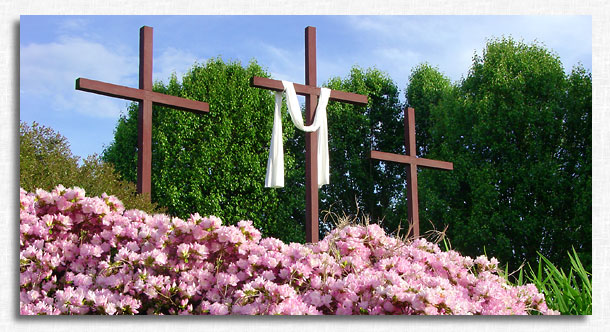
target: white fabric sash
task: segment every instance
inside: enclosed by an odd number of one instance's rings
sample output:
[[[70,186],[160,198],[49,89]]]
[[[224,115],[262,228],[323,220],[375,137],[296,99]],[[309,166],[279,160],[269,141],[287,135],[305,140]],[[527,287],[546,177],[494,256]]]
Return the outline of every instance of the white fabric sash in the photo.
[[[318,130],[318,144],[317,148],[318,164],[318,187],[329,183],[329,162],[327,121],[326,108],[330,95],[330,89],[322,87],[313,123],[309,126],[305,126],[295,90],[292,82],[282,81],[287,100],[288,111],[293,124],[299,129],[306,132],[313,132]],[[284,187],[284,166],[281,115],[282,92],[274,92],[275,96],[275,103],[274,118],[270,148],[265,181],[265,187]]]

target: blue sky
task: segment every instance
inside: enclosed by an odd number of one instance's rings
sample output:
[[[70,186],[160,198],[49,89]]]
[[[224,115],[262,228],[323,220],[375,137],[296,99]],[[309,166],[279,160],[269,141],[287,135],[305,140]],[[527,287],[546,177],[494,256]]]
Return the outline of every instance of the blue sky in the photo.
[[[466,76],[475,53],[481,54],[487,40],[507,36],[529,43],[536,41],[558,54],[567,72],[578,62],[591,71],[592,65],[592,22],[590,16],[20,16],[20,120],[29,123],[35,121],[59,132],[67,138],[74,154],[83,158],[94,153],[99,153],[112,142],[114,129],[120,114],[126,110],[127,101],[74,90],[75,78],[82,77],[133,87],[138,87],[138,56],[139,28],[144,25],[154,27],[153,80],[167,82],[172,72],[181,77],[195,62],[204,63],[207,59],[220,56],[225,60],[237,60],[245,64],[254,58],[275,78],[304,83],[304,28],[313,25],[317,30],[318,85],[333,77],[345,77],[354,65],[364,68],[375,67],[387,73],[398,85],[403,96],[411,70],[420,63],[426,62],[436,67],[454,82]]]

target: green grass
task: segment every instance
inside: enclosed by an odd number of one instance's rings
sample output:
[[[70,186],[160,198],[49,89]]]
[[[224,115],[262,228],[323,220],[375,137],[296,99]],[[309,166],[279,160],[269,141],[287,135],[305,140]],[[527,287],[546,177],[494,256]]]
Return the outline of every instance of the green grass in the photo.
[[[528,264],[529,269],[528,278],[545,296],[546,301],[549,308],[560,311],[562,315],[592,315],[592,290],[591,281],[592,273],[586,271],[583,266],[574,249],[572,249],[573,254],[568,253],[571,263],[570,271],[567,275],[562,269],[559,269],[545,257],[539,253],[540,257],[536,271]],[[523,282],[522,275],[522,271],[520,271],[519,282]]]

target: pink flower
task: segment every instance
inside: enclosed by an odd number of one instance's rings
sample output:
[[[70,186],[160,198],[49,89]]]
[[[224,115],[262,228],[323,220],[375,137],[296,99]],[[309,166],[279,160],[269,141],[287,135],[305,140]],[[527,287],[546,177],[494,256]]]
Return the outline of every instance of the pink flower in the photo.
[[[227,315],[229,312],[227,306],[223,304],[219,303],[214,303],[209,306],[210,314],[215,315]]]
[[[151,257],[153,257],[156,264],[160,265],[164,265],[167,261],[167,256],[163,251],[156,249],[154,249],[151,253]]]
[[[498,260],[481,256],[473,260],[454,251],[442,252],[438,246],[423,239],[405,243],[387,235],[379,225],[349,226],[334,230],[318,244],[286,244],[275,238],[262,238],[250,221],[241,221],[235,226],[223,226],[217,217],[203,218],[196,213],[185,221],[165,215],[150,215],[138,210],[123,211],[122,204],[112,196],[86,197],[82,189],[57,186],[51,193],[38,189],[35,194],[20,190],[20,314],[28,314],[155,314],[329,314],[526,314],[530,313],[559,314],[546,306],[543,295],[531,284],[518,287],[509,286],[497,272]]]
[[[179,244],[177,248],[177,254],[181,257],[185,258],[189,256],[190,246],[189,244],[183,243],[181,244]]]
[[[85,193],[84,189],[78,187],[75,187],[65,190],[64,198],[69,201],[73,201],[80,200],[85,198]]]
[[[235,275],[230,274],[221,272],[217,274],[217,286],[221,288],[227,286],[227,285],[236,286],[236,285],[239,280]]]

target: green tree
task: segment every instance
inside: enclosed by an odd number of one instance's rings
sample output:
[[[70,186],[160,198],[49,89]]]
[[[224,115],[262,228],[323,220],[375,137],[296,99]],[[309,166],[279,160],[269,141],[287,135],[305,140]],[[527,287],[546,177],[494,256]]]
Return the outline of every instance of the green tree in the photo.
[[[126,209],[139,209],[152,213],[165,211],[141,196],[136,194],[136,189],[133,183],[122,181],[111,165],[103,162],[97,155],[88,156],[79,166],[79,158],[72,155],[67,139],[59,133],[50,128],[42,126],[35,122],[31,126],[21,121],[20,126],[20,187],[30,192],[40,189],[50,191],[60,184],[67,188],[77,186],[83,188],[89,196],[99,196],[105,193],[118,197],[123,203]]]
[[[452,85],[450,79],[440,72],[439,69],[428,64],[424,63],[413,68],[405,94],[408,106],[413,107],[415,111],[416,143],[418,150],[418,156],[433,159],[450,161],[454,163],[454,171],[447,172],[434,169],[418,168],[418,189],[420,213],[420,234],[425,235],[435,229],[442,230],[444,224],[441,220],[449,216],[438,213],[446,209],[448,205],[446,199],[457,196],[446,194],[458,191],[462,193],[459,197],[465,199],[465,193],[455,180],[455,173],[459,173],[464,169],[456,166],[460,164],[456,159],[460,154],[453,155],[451,159],[447,159],[446,154],[439,153],[438,149],[432,149],[448,139],[448,133],[457,134],[459,129],[456,123],[440,117],[446,114],[434,109],[440,107],[441,102],[445,108],[454,109],[456,100],[459,96],[454,85]],[[401,210],[407,210],[407,202],[405,198],[398,203]],[[455,137],[464,136],[460,134]]]
[[[304,219],[295,219],[292,212],[304,209],[303,196],[298,185],[288,185],[283,189],[263,188],[271,134],[273,105],[274,100],[270,91],[249,87],[251,76],[269,76],[255,61],[244,67],[238,62],[225,62],[221,59],[212,59],[204,64],[195,64],[183,78],[180,84],[174,75],[167,84],[155,83],[155,91],[210,103],[210,113],[200,115],[172,109],[154,106],[152,145],[152,200],[167,208],[170,214],[184,218],[195,212],[205,215],[216,215],[229,225],[248,218],[266,236],[280,237],[286,241],[304,242]],[[113,163],[125,179],[136,182],[137,142],[137,107],[134,103],[118,122],[114,141],[103,153],[104,160]],[[295,161],[289,150],[285,155],[286,183],[292,184]],[[293,136],[292,126],[285,126],[284,133],[285,138]]]
[[[39,188],[46,190],[50,190],[60,184],[68,187],[74,180],[74,176],[78,170],[78,158],[73,156],[71,152],[66,138],[60,134],[47,127],[41,126],[35,122],[30,125],[20,121],[20,187],[28,191],[32,191]]]
[[[563,190],[564,205],[572,207],[563,211],[567,215],[563,217],[574,221],[566,225],[571,233],[575,248],[585,267],[591,272],[592,260],[592,245],[591,241],[592,227],[592,126],[591,118],[592,108],[592,74],[579,65],[573,69],[567,80],[567,86],[563,108],[562,149],[560,155]]]
[[[464,254],[477,255],[485,251],[516,268],[525,260],[536,261],[538,251],[561,266],[570,266],[566,254],[572,246],[590,254],[591,243],[590,154],[591,138],[590,113],[591,108],[590,75],[578,68],[567,78],[558,56],[537,44],[527,44],[504,38],[490,41],[481,56],[475,55],[472,66],[466,78],[429,107],[431,124],[429,131],[432,143],[429,154],[454,163],[454,171],[450,174],[432,171],[421,174],[423,190],[428,206],[423,215],[440,227],[449,225],[448,235],[454,246]],[[434,86],[434,80],[421,76],[422,82],[411,82],[424,86]],[[410,103],[419,103],[417,98]]]
[[[396,205],[403,193],[404,184],[401,176],[405,171],[402,165],[371,160],[368,155],[371,149],[396,153],[404,153],[402,115],[402,104],[399,100],[399,91],[393,80],[385,73],[373,68],[364,70],[354,67],[346,78],[333,78],[326,84],[329,88],[366,95],[369,101],[367,106],[358,106],[342,103],[329,103],[328,110],[331,182],[320,190],[320,209],[334,212],[338,214],[355,215],[358,210],[369,215],[372,221],[383,220],[382,224],[389,230],[395,230],[402,219],[406,219],[406,211],[396,211]],[[323,223],[320,230],[329,231],[333,225]]]
[[[422,157],[428,154],[428,146],[434,146],[433,138],[436,136],[430,134],[432,126],[430,112],[430,108],[438,104],[451,88],[451,81],[437,69],[428,64],[424,63],[414,68],[409,78],[409,83],[406,90],[407,105],[415,109],[416,119],[415,123],[416,131],[416,139],[418,150],[418,155]]]

